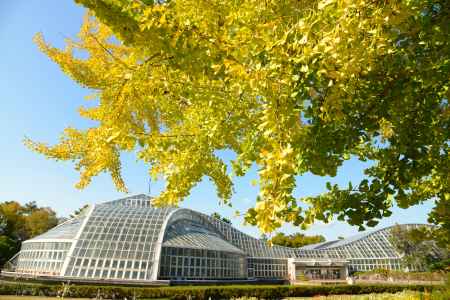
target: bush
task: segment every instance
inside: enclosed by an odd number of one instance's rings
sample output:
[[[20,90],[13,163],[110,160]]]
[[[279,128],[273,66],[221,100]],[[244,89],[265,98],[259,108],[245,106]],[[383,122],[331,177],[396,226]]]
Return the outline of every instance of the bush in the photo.
[[[242,297],[254,297],[260,299],[277,299],[289,297],[303,297],[321,295],[358,294],[383,293],[396,293],[404,290],[425,291],[438,290],[443,288],[441,286],[407,285],[347,285],[325,286],[265,286],[251,285],[229,286],[186,286],[164,287],[150,287],[144,288],[113,286],[92,286],[72,285],[64,296],[78,298],[95,298],[99,296],[110,299],[114,299],[135,298],[139,299],[146,298],[169,298],[178,300],[193,299],[226,299]],[[0,286],[0,295],[56,296],[60,295],[64,287],[60,285],[32,284],[11,284],[7,283]]]
[[[445,270],[450,270],[450,258],[443,260],[430,264],[429,268],[434,271]]]
[[[368,280],[386,280],[391,277],[394,281],[406,280],[413,281],[444,281],[446,276],[444,272],[406,272],[393,270],[379,269],[365,272],[357,272],[354,274],[357,279]]]

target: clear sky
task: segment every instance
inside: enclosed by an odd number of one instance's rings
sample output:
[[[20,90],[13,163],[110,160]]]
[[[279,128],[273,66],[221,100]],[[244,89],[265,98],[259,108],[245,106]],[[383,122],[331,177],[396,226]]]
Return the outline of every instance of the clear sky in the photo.
[[[37,141],[56,142],[63,128],[69,126],[81,128],[87,127],[90,123],[77,115],[77,107],[86,104],[84,98],[89,92],[78,86],[62,73],[57,66],[38,50],[32,41],[34,34],[40,31],[51,44],[60,47],[64,45],[64,38],[76,36],[85,10],[72,1],[50,0],[28,0],[0,1],[0,172],[0,201],[15,200],[21,202],[35,201],[41,206],[50,206],[61,216],[65,216],[85,204],[98,203],[119,198],[125,195],[116,191],[109,177],[105,175],[95,178],[90,186],[81,191],[73,188],[79,177],[70,162],[55,162],[30,151],[23,144],[23,138],[27,136]],[[207,213],[217,212],[232,219],[233,224],[245,232],[258,237],[258,230],[250,226],[243,226],[242,219],[232,217],[236,209],[242,210],[253,205],[258,189],[250,185],[250,180],[257,177],[255,168],[248,175],[235,183],[234,208],[220,206],[213,186],[207,179],[197,186],[181,206]],[[306,175],[298,178],[298,187],[295,196],[318,194],[324,190],[326,181],[345,185],[350,181],[358,183],[362,176],[362,164],[353,160],[348,160],[341,169],[338,176],[334,178],[320,178],[316,176]],[[148,193],[148,183],[147,168],[136,160],[132,154],[126,154],[123,161],[125,179],[131,194]],[[425,223],[432,204],[428,203],[405,210],[395,208],[392,217],[382,220],[377,228],[399,223]],[[333,239],[339,236],[347,236],[357,233],[357,228],[336,221],[329,224],[316,224],[307,231],[308,234],[323,234],[328,239]],[[152,183],[152,194],[158,193],[163,187],[163,183]],[[284,226],[281,231],[290,233],[300,230],[292,226]]]

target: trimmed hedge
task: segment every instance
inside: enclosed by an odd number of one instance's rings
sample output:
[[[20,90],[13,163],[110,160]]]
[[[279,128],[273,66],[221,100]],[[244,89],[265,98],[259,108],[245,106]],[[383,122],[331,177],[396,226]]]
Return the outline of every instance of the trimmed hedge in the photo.
[[[394,270],[378,269],[374,270],[354,273],[354,276],[359,279],[366,280],[386,280],[391,277],[395,281],[399,281],[403,280],[404,281],[408,280],[415,281],[445,281],[447,274],[444,272],[406,272]]]
[[[227,299],[241,297],[254,297],[260,299],[277,299],[289,297],[304,297],[320,295],[359,294],[382,293],[396,293],[404,290],[425,291],[429,291],[433,289],[441,289],[443,286],[409,285],[347,285],[325,286],[255,286],[251,285],[231,286],[219,286],[215,287],[207,286],[160,287],[141,288],[131,287],[107,286],[83,286],[71,285],[65,297],[84,298],[93,298],[100,296],[104,298],[112,299],[137,298],[135,299],[150,298],[169,298],[178,300],[193,299]],[[8,283],[0,285],[0,295],[55,296],[61,295],[63,289],[63,285],[27,284],[11,284]]]

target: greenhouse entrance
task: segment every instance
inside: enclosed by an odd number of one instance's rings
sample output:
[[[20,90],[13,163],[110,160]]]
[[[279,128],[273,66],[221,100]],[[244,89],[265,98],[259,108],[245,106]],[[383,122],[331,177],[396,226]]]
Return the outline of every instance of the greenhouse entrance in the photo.
[[[345,260],[331,259],[298,259],[290,258],[288,261],[288,265],[289,279],[292,281],[315,280],[345,280],[348,274],[348,268],[347,268],[349,261]]]
[[[304,275],[304,277],[310,280],[335,280],[344,279],[340,276],[342,276],[342,270],[338,268],[303,268],[299,266],[300,267],[296,267],[296,277],[299,276]]]

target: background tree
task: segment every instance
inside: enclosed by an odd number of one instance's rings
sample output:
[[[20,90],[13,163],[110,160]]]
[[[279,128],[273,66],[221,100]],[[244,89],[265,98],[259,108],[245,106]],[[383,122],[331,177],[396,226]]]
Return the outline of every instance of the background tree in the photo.
[[[397,225],[391,231],[391,236],[390,240],[396,249],[403,257],[402,262],[404,268],[434,269],[439,268],[443,269],[449,266],[444,264],[447,263],[450,258],[450,253],[448,249],[439,247],[435,240],[435,235],[432,228],[423,227],[415,228],[408,228]]]
[[[85,205],[84,205],[80,208],[74,211],[70,216],[70,218],[75,218],[79,216],[85,212],[89,207],[89,205],[87,204]]]
[[[29,238],[36,236],[47,231],[51,228],[57,225],[59,220],[58,219],[55,212],[49,208],[37,208],[26,217],[25,222],[27,234]]]
[[[30,212],[19,204],[21,203],[13,201],[7,201],[0,204],[0,213],[6,221],[6,226],[3,230],[3,234],[17,241],[21,241],[25,240],[29,236],[27,231],[26,220],[25,216]]]
[[[265,243],[269,243],[269,237],[266,235],[268,234],[262,233],[260,236],[259,240]]]
[[[54,211],[47,207],[38,207],[35,202],[28,203],[23,206],[14,201],[0,202],[0,266],[1,266],[19,251],[21,242],[43,233],[57,225],[58,220]]]
[[[215,212],[211,214],[211,217],[215,218],[229,224],[232,224],[231,220],[227,218],[222,216],[219,213]]]
[[[80,174],[79,188],[84,188],[98,173],[109,173],[117,188],[126,192],[126,187],[121,175],[120,152],[137,150],[137,157],[149,165],[151,176],[165,179],[166,189],[155,199],[154,204],[177,205],[205,175],[215,183],[221,201],[230,204],[233,176],[243,176],[254,163],[258,168],[260,192],[255,206],[246,212],[246,221],[257,225],[264,232],[271,232],[286,222],[305,227],[317,220],[328,222],[334,217],[360,227],[375,226],[381,218],[389,216],[393,205],[405,208],[433,199],[437,208],[448,208],[450,200],[449,109],[450,6],[445,0],[353,1],[324,0],[318,1],[200,0],[149,1],[129,0],[76,0],[90,10],[76,40],[68,40],[66,49],[60,50],[46,44],[41,35],[36,36],[37,45],[67,74],[82,86],[93,90],[97,105],[79,109],[82,116],[93,120],[99,125],[85,130],[67,128],[59,144],[51,146],[26,140],[26,144],[34,150],[54,159],[75,161]],[[297,176],[308,172],[320,176],[335,176],[343,162],[351,157],[363,161],[372,161],[360,183],[346,186],[328,184],[325,193],[297,199],[293,196]],[[450,236],[450,217],[434,209],[429,218]],[[230,150],[237,155],[230,165],[218,156],[219,150]],[[81,50],[88,55],[76,55]]]
[[[16,254],[18,250],[19,250],[17,241],[14,240],[5,235],[0,235],[0,267]]]
[[[26,203],[23,207],[23,213],[26,214],[30,215],[31,214],[35,211],[39,209],[35,201],[33,201]]]
[[[7,221],[5,216],[0,212],[0,235],[4,234],[6,230],[7,225]]]
[[[298,248],[298,247],[302,247],[311,244],[315,244],[323,242],[325,242],[325,238],[321,235],[318,235],[308,236],[301,233],[297,233],[289,235],[285,235],[284,233],[278,233],[273,237],[271,238],[270,242],[275,245]]]

